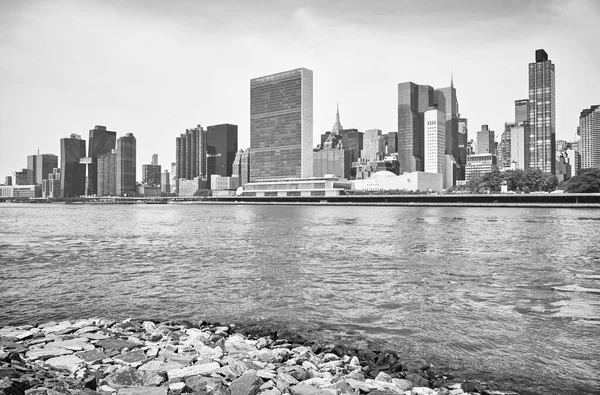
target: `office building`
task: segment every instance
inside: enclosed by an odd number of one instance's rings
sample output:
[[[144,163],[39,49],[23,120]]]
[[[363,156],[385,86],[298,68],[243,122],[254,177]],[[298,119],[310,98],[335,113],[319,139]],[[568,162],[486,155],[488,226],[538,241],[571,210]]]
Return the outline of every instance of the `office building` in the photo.
[[[449,87],[434,89],[434,105],[437,105],[438,110],[442,111],[445,115],[445,155],[449,155],[448,163],[452,163],[452,172],[454,174],[459,174],[467,163],[461,162],[459,151],[458,121],[460,117],[456,91],[453,83],[453,79],[451,75],[451,82]],[[451,180],[452,186],[455,180]],[[445,180],[445,182],[450,182],[450,180]]]
[[[152,158],[151,163],[153,165],[158,165],[158,154],[152,154]]]
[[[486,126],[485,124],[481,126],[481,130],[477,132],[477,143],[476,154],[484,154],[488,153],[496,155],[495,146],[495,132],[489,129],[487,124]]]
[[[425,129],[425,148],[424,157],[425,161],[424,168],[425,172],[430,173],[445,174],[445,154],[446,144],[445,140],[446,136],[446,116],[444,112],[436,107],[432,107],[424,113]]]
[[[38,198],[42,197],[42,184],[36,185],[20,185],[4,186],[0,186],[0,197],[21,198],[21,199],[32,198]]]
[[[339,103],[337,106],[336,116],[336,120],[332,128],[331,133],[335,135],[338,135],[340,131],[341,131],[344,129],[341,124],[340,120],[339,109]]]
[[[516,100],[515,103],[515,123],[524,122],[528,122],[529,112],[529,100],[527,99],[522,99],[520,100]]]
[[[161,180],[160,184],[162,193],[170,193],[171,191],[170,178],[170,174],[168,170],[164,170],[161,174]]]
[[[333,186],[340,180],[336,177],[320,177],[298,178],[293,178],[283,179],[279,178],[270,180],[268,179],[250,182],[244,187],[243,196],[262,197],[314,197],[337,196],[343,194],[343,188]]]
[[[411,82],[398,83],[398,155],[402,172],[424,171],[424,114],[427,109],[433,106],[434,102],[434,90],[431,86],[425,85],[418,85]]]
[[[15,185],[27,185],[28,179],[28,170],[26,169],[22,169],[19,171],[14,171],[12,177],[14,186]]]
[[[250,83],[250,102],[251,117],[250,121],[251,169],[251,180],[298,177],[306,178],[312,176],[313,166],[312,146],[313,136],[313,71],[303,68],[252,79]]]
[[[124,136],[122,136],[117,140],[116,167],[116,196],[134,196],[136,193],[136,139],[132,133],[128,133]]]
[[[350,171],[352,164],[350,157],[350,152],[343,149],[340,136],[332,133],[321,147],[321,148],[313,152],[313,173],[314,177],[323,177],[326,175],[333,175],[339,178],[348,179],[350,178]]]
[[[208,189],[207,180],[200,177],[196,177],[192,180],[184,179],[179,179],[179,189],[178,196],[183,197],[193,197],[196,191]]]
[[[61,153],[61,189],[62,197],[74,197],[84,195],[85,191],[85,186],[86,170],[85,165],[80,164],[80,158],[86,157],[86,141],[82,139],[80,135],[75,134],[71,134],[69,138],[64,138],[60,139]]]
[[[397,153],[398,143],[398,133],[396,132],[388,132],[388,134],[383,136],[385,145],[385,155],[389,155],[392,154]]]
[[[110,153],[116,146],[116,132],[107,130],[106,126],[99,125],[95,125],[94,129],[89,130],[88,154],[89,162],[87,165],[88,184],[87,193],[89,195],[93,195],[98,193],[98,189],[97,185],[98,181],[98,156]]]
[[[529,115],[528,120],[531,138],[530,145],[530,169],[538,169],[544,172],[555,174],[555,70],[555,66],[548,58],[548,54],[542,49],[537,49],[535,55],[536,59],[535,63],[529,63]]]
[[[382,135],[382,131],[379,129],[370,129],[366,130],[363,136],[363,148],[361,152],[360,158],[367,161],[374,161],[383,160],[385,153],[385,141]]]
[[[97,179],[97,196],[116,196],[117,194],[116,189],[117,181],[117,150],[113,149],[111,152],[97,157],[97,168],[98,172]]]
[[[248,148],[244,150],[240,149],[236,155],[233,162],[232,167],[232,176],[238,176],[240,181],[240,186],[243,186],[250,181],[250,149]]]
[[[497,169],[497,159],[496,155],[488,153],[484,153],[480,154],[475,154],[467,156],[466,177],[466,181],[483,176],[486,173],[493,171]]]
[[[41,185],[43,180],[48,179],[48,175],[51,173],[53,168],[58,167],[58,156],[51,154],[38,154],[34,155],[29,155],[27,161],[28,165],[27,174],[27,185]]]
[[[458,167],[456,177],[457,175],[457,180],[465,181],[465,175],[466,159],[468,152],[468,120],[465,118],[459,118],[457,122],[458,128],[458,157],[459,155],[458,162],[463,165]]]
[[[232,175],[232,168],[235,157],[238,150],[238,131],[237,125],[227,124],[216,125],[208,126],[206,132],[206,176],[208,184],[208,188],[211,189],[211,175],[219,175],[224,177]]]
[[[339,132],[339,136],[341,136],[341,142],[343,149],[349,152],[349,157],[351,162],[355,162],[359,160],[362,151],[364,147],[364,133],[360,132],[356,129],[344,129]]]
[[[12,186],[12,177],[10,176],[6,176],[5,179],[5,184],[3,185],[8,186]]]
[[[530,155],[529,145],[530,141],[529,130],[527,122],[517,122],[506,124],[510,126],[510,169],[529,170],[529,153]]]
[[[579,120],[579,128],[581,138],[579,142],[579,151],[581,155],[581,169],[596,168],[600,168],[600,105],[593,105],[590,109],[586,109],[581,112]]]

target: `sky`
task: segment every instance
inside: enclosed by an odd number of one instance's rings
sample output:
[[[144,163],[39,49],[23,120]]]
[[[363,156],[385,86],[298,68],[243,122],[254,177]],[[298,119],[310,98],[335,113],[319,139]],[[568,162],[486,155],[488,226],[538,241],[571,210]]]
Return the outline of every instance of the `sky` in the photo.
[[[153,152],[159,154],[159,163],[167,170],[175,159],[175,138],[187,128],[225,123],[238,124],[238,148],[250,147],[250,79],[301,67],[309,68],[314,74],[313,92],[314,146],[320,141],[319,136],[333,126],[338,101],[342,126],[362,131],[376,127],[385,133],[397,130],[397,83],[409,81],[438,88],[449,86],[452,73],[461,116],[468,119],[470,139],[474,137],[482,124],[488,124],[500,137],[505,123],[514,120],[514,100],[528,98],[528,63],[535,61],[535,49],[544,48],[556,66],[556,105],[557,139],[573,140],[581,111],[600,102],[600,0],[431,0],[427,1],[379,0],[218,1],[186,0],[0,0],[0,182],[16,170],[27,167],[27,156],[39,152],[60,155],[60,139],[76,132],[86,139],[94,125],[103,125],[121,136],[132,132],[137,140],[137,174],[141,179],[141,165],[150,163]]]

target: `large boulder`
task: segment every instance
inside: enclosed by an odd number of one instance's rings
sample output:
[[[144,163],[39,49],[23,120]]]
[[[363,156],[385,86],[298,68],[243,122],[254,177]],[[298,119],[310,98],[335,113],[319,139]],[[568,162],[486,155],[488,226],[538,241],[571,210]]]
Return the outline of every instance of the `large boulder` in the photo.
[[[238,378],[234,380],[231,384],[229,388],[231,395],[255,395],[260,392],[260,388],[264,381],[259,377],[252,371],[248,371]]]
[[[208,376],[215,372],[220,366],[218,362],[213,362],[211,363],[207,363],[205,364],[188,366],[183,368],[170,370],[167,373],[168,377],[170,381],[174,381],[180,379],[184,379],[188,377],[200,375],[204,375]]]

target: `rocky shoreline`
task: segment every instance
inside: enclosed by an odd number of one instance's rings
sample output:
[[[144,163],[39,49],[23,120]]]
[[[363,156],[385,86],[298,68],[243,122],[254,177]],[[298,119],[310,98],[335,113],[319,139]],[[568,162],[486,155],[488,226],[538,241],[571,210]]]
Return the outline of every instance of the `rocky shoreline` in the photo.
[[[269,332],[257,327],[237,328],[233,326],[206,322],[133,320],[86,319],[75,321],[50,322],[38,325],[8,326],[0,329],[0,394],[53,395],[57,394],[110,395],[258,395],[327,395],[360,394],[383,395],[457,395],[461,394],[516,395],[515,392],[493,390],[490,385],[479,382],[465,382],[454,378],[450,373],[440,371],[424,360],[406,360],[393,351],[358,350],[335,344],[319,344],[296,334],[285,339],[277,337],[277,332]]]

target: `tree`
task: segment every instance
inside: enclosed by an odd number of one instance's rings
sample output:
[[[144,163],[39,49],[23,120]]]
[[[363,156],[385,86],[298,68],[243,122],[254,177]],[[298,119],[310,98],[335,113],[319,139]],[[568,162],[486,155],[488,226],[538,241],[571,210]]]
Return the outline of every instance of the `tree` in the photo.
[[[207,189],[199,189],[194,192],[193,196],[211,196],[211,190]]]
[[[600,193],[600,169],[594,168],[589,169],[585,169],[580,171],[579,175],[573,177],[568,180],[565,185],[565,191],[571,193]]]

